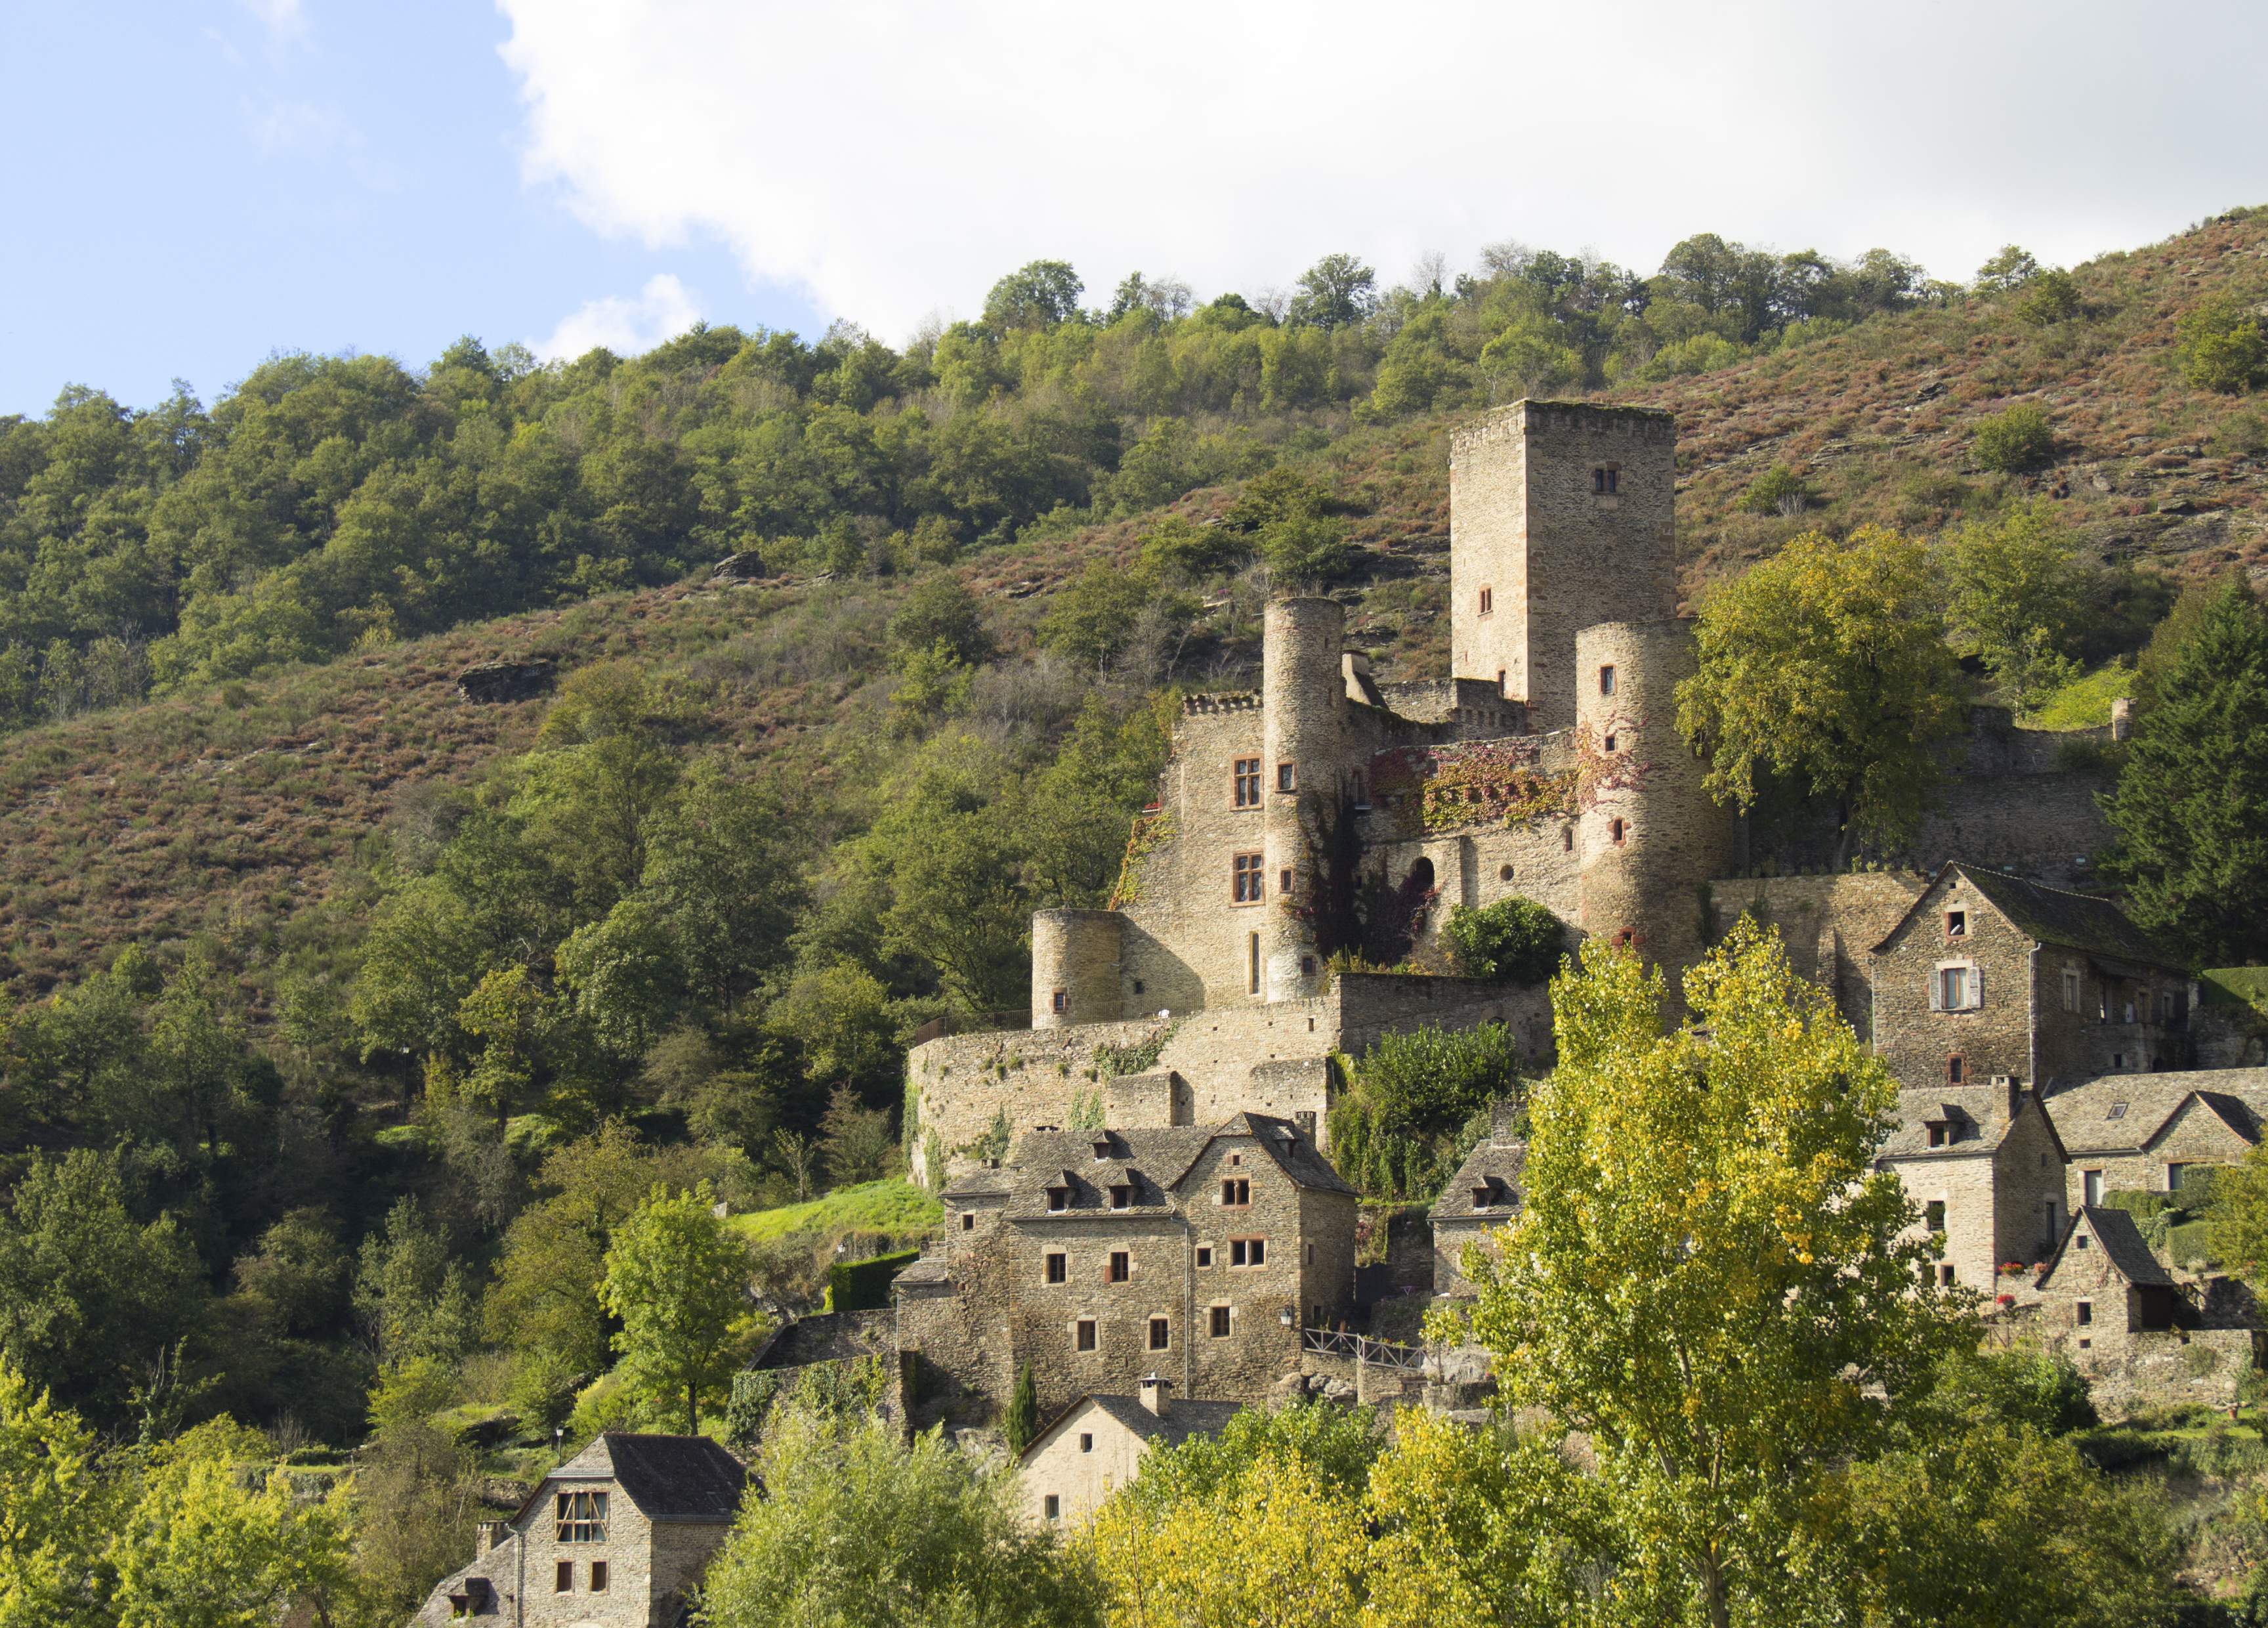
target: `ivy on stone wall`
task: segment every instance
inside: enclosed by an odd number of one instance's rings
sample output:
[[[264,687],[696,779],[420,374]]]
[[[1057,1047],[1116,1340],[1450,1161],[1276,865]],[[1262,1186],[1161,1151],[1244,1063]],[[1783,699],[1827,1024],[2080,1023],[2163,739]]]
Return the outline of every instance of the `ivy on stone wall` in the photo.
[[[1532,741],[1492,741],[1396,748],[1373,757],[1369,777],[1374,807],[1383,809],[1401,834],[1437,833],[1485,822],[1512,828],[1576,813],[1580,771],[1546,772],[1540,768],[1540,747]]]
[[[1180,1025],[1177,1021],[1160,1028],[1140,1043],[1124,1048],[1099,1043],[1091,1054],[1100,1078],[1108,1079],[1145,1073],[1154,1068]]]
[[[1143,865],[1150,855],[1171,842],[1177,833],[1177,822],[1172,810],[1138,815],[1133,822],[1120,875],[1105,909],[1116,910],[1140,902]]]

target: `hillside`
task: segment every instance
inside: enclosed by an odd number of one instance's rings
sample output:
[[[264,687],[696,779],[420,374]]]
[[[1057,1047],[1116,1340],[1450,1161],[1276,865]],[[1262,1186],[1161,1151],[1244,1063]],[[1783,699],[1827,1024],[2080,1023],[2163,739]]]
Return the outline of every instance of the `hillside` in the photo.
[[[908,590],[903,575],[817,582],[787,561],[771,587],[708,585],[705,567],[678,581],[359,649],[330,663],[184,689],[173,699],[90,713],[0,739],[0,976],[22,994],[72,976],[127,940],[215,934],[245,970],[295,949],[328,967],[371,898],[357,847],[389,818],[413,819],[420,785],[465,783],[531,739],[541,703],[474,705],[455,696],[454,674],[474,660],[542,655],[570,667],[607,656],[657,665],[687,687],[680,740],[793,770],[806,785],[824,785],[887,702],[882,628]],[[1681,425],[1678,524],[1689,593],[1771,552],[1800,529],[1881,523],[1935,533],[2031,494],[2049,494],[2103,564],[2183,578],[2238,563],[2268,572],[2268,422],[2253,401],[2185,386],[2176,357],[2176,320],[2207,298],[2268,294],[2268,216],[2221,219],[2167,242],[2077,267],[2078,310],[2052,325],[2027,322],[2018,291],[1916,306],[1703,372],[1599,388],[1600,396],[1674,410]],[[1432,675],[1445,661],[1448,432],[1469,406],[1388,420],[1319,404],[1301,428],[1276,424],[1281,454],[1325,489],[1358,552],[1337,591],[1392,676]],[[1217,518],[1238,496],[1233,482],[1098,526],[1059,507],[1006,545],[978,543],[954,569],[994,607],[1006,663],[1032,658],[1033,631],[1066,583],[1095,558],[1125,563],[1160,512]],[[1216,588],[1172,675],[1183,683],[1239,681],[1254,657],[1252,604],[1226,581]],[[2044,405],[2055,425],[2052,459],[2013,475],[1977,468],[1975,431],[1990,416],[2021,401]],[[1780,464],[1807,488],[1797,512],[1743,514],[1734,505],[1754,480]],[[2105,630],[2104,653],[2135,644],[2147,624]],[[1386,366],[1416,328],[1387,342]]]

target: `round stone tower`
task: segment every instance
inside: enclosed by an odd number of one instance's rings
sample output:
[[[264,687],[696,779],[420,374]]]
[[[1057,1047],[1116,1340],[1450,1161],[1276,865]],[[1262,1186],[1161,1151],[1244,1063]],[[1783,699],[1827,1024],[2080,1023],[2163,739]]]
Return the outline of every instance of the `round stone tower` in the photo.
[[[1233,912],[1242,932],[1248,997],[1274,1000],[1300,998],[1321,987],[1310,925],[1294,913],[1306,859],[1300,799],[1334,798],[1339,790],[1348,734],[1345,681],[1341,665],[1345,625],[1344,608],[1332,599],[1302,597],[1273,600],[1264,613],[1263,666],[1263,754],[1261,767],[1264,807],[1263,861],[1259,880],[1265,904]]]
[[[1697,668],[1690,621],[1665,620],[1593,625],[1576,634],[1577,728],[1585,779],[1580,843],[1581,925],[1590,935],[1631,945],[1649,962],[1665,967],[1675,998],[1682,973],[1701,958],[1705,941],[1697,884],[1725,874],[1733,857],[1735,824],[1732,811],[1717,807],[1701,786],[1707,770],[1675,730],[1675,686]]]
[[[1120,1020],[1123,1015],[1119,968],[1122,954],[1123,916],[1109,910],[1064,909],[1036,911],[1032,919],[1033,973],[1031,1020],[1035,1029]]]

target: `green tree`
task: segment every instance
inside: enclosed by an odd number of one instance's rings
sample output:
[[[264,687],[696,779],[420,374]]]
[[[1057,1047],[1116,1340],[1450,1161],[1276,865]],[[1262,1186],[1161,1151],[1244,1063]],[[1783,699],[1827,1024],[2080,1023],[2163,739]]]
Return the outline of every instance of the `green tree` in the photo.
[[[984,623],[980,602],[954,572],[939,570],[919,578],[887,625],[888,637],[901,662],[917,653],[928,652],[942,641],[956,660],[974,667],[991,659],[996,645]]]
[[[771,1028],[799,1047],[809,1078],[822,1083],[876,1084],[895,1046],[898,1022],[886,987],[862,968],[839,963],[798,976],[767,1017]]]
[[[2030,282],[2017,306],[2018,318],[2029,326],[2045,328],[2078,316],[2082,309],[2077,281],[2066,271],[2056,268],[2041,273]]]
[[[1078,300],[1085,287],[1071,265],[1062,261],[1035,261],[998,281],[988,294],[983,313],[986,324],[1003,328],[1054,326],[1068,320],[1078,313]]]
[[[2063,652],[2083,612],[2084,589],[2067,534],[2047,498],[2010,511],[1996,520],[1971,522],[1957,536],[1947,557],[1949,626],[1955,650],[1979,656],[2013,706],[2023,711],[2076,674],[2076,667]]]
[[[361,1243],[351,1303],[371,1353],[383,1365],[422,1357],[453,1360],[470,1346],[476,1329],[478,1308],[462,1263],[456,1260],[445,1234],[427,1220],[416,1199],[406,1196],[395,1202],[382,1227],[366,1235]]]
[[[769,1495],[744,1499],[738,1521],[707,1574],[702,1601],[709,1620],[721,1628],[820,1628],[850,1622],[884,1628],[1100,1628],[1101,1588],[1088,1568],[1066,1560],[1052,1534],[1035,1529],[1025,1517],[1016,1478],[947,1445],[935,1431],[906,1441],[881,1418],[784,1405],[774,1409],[750,1468]]]
[[[554,998],[537,987],[523,968],[516,965],[490,972],[466,998],[458,1013],[458,1024],[466,1033],[485,1042],[481,1055],[460,1089],[473,1105],[493,1112],[500,1130],[526,1098],[536,1071],[539,1052],[554,1023]]]
[[[1979,268],[1973,284],[1978,292],[1988,294],[2003,292],[2024,286],[2040,274],[2040,268],[2035,257],[2017,245],[2005,245]]]
[[[2204,301],[2176,323],[2177,350],[2188,382],[2198,387],[2234,394],[2268,383],[2268,343],[2255,309],[2236,296],[2226,295]]]
[[[1552,988],[1560,1063],[1532,1097],[1526,1202],[1498,1259],[1467,1252],[1480,1286],[1472,1330],[1494,1354],[1510,1405],[1538,1408],[1594,1443],[1601,1498],[1628,1551],[1633,1581],[1690,1599],[1691,1618],[1725,1628],[1740,1603],[1745,1620],[1783,1620],[1784,1558],[1815,1498],[1846,1462],[1883,1443],[1889,1409],[1930,1385],[1940,1359],[1975,1340],[1965,1298],[1926,1286],[1933,1250],[1910,1231],[1918,1213],[1894,1176],[1870,1168],[1895,1112],[1896,1087],[1821,991],[1793,973],[1777,939],[1746,920],[1684,983],[1701,1028],[1662,1033],[1662,976],[1595,941]]]
[[[1020,1005],[1027,990],[1027,951],[1030,908],[1016,881],[1021,857],[1002,811],[990,805],[960,776],[940,769],[925,771],[877,822],[868,839],[868,851],[889,885],[893,898],[883,922],[885,948],[921,957],[934,966],[947,991],[972,1011],[1003,1010]]]
[[[2268,961],[2268,617],[2241,578],[2219,588],[2172,662],[2156,680],[2153,705],[2141,711],[2117,787],[2105,809],[2118,834],[2109,869],[2131,891],[2134,917],[2198,967]]]
[[[746,1248],[713,1212],[715,1197],[706,1181],[673,1197],[666,1186],[656,1185],[642,1206],[616,1229],[606,1256],[600,1304],[623,1325],[611,1343],[622,1358],[618,1371],[631,1388],[659,1403],[682,1396],[687,1434],[698,1433],[700,1393],[726,1387],[752,1322],[744,1291],[749,1272]]]
[[[1458,974],[1464,977],[1506,981],[1525,988],[1544,982],[1557,970],[1566,947],[1566,925],[1546,907],[1534,901],[1515,896],[1480,908],[1453,906],[1442,925],[1442,939],[1450,949]]]
[[[1712,592],[1702,601],[1697,622],[1698,672],[1677,689],[1679,729],[1712,765],[1706,789],[1719,799],[1753,805],[1759,770],[1797,780],[1834,799],[1837,829],[1835,864],[1845,865],[1861,837],[1892,844],[1911,836],[1944,774],[1943,741],[1962,727],[1964,701],[1956,659],[1946,644],[1923,545],[1887,529],[1867,526],[1842,544],[1816,533],[1795,539],[1777,556]]]
[[[688,775],[682,796],[650,826],[643,890],[662,913],[673,939],[675,959],[703,998],[728,1017],[784,965],[797,910],[806,899],[792,844],[797,825],[792,812],[768,788],[736,781],[714,764],[700,763]]]
[[[1447,1030],[1429,1027],[1382,1035],[1359,1064],[1359,1089],[1382,1109],[1382,1123],[1388,1129],[1434,1132],[1454,1128],[1496,1098],[1515,1094],[1519,1087],[1517,1043],[1507,1025],[1483,1024],[1469,1029]]]
[[[153,1452],[136,1499],[108,1544],[105,1558],[116,1578],[112,1602],[117,1628],[262,1628],[304,1602],[324,1620],[351,1595],[349,1539],[353,1528],[352,1489],[342,1478],[320,1501],[305,1501],[295,1493],[289,1473],[270,1466],[245,1484],[243,1464],[269,1459],[274,1449],[266,1439],[223,1419],[206,1425]]]
[[[1326,255],[1301,275],[1285,314],[1288,324],[1330,329],[1356,326],[1367,320],[1378,306],[1375,271],[1351,254],[1336,253]]]
[[[887,1173],[883,1163],[897,1148],[887,1110],[868,1108],[849,1087],[838,1085],[829,1096],[828,1108],[820,1123],[821,1159],[832,1185],[844,1188],[876,1179]]]
[[[0,1356],[33,1383],[107,1425],[122,1421],[135,1382],[184,1337],[198,1331],[205,1298],[202,1270],[188,1240],[169,1214],[142,1226],[128,1212],[118,1153],[76,1148],[56,1159],[34,1151],[0,1224]]]
[[[1020,1366],[1004,1420],[1004,1432],[1009,1452],[1019,1456],[1037,1435],[1041,1427],[1033,1366],[1027,1361]]]
[[[1037,632],[1042,645],[1085,667],[1100,667],[1124,648],[1144,608],[1154,596],[1154,586],[1098,559],[1059,593]]]
[[[98,1600],[102,1543],[122,1514],[113,1483],[100,1474],[97,1439],[73,1412],[57,1407],[11,1363],[0,1359],[0,1628],[96,1628],[109,1619]]]
[[[2049,461],[2054,454],[2053,423],[2045,409],[2032,403],[2018,403],[1985,420],[1978,426],[1973,446],[1977,462],[1987,469],[2015,473]]]

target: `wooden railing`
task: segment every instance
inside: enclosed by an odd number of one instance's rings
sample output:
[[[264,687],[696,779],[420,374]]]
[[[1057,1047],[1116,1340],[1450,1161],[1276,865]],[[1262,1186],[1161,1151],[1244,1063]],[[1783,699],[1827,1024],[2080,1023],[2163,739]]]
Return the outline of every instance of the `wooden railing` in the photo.
[[[1301,1349],[1323,1354],[1351,1357],[1359,1362],[1407,1371],[1421,1370],[1425,1356],[1422,1347],[1372,1339],[1359,1334],[1319,1329],[1302,1330]]]

